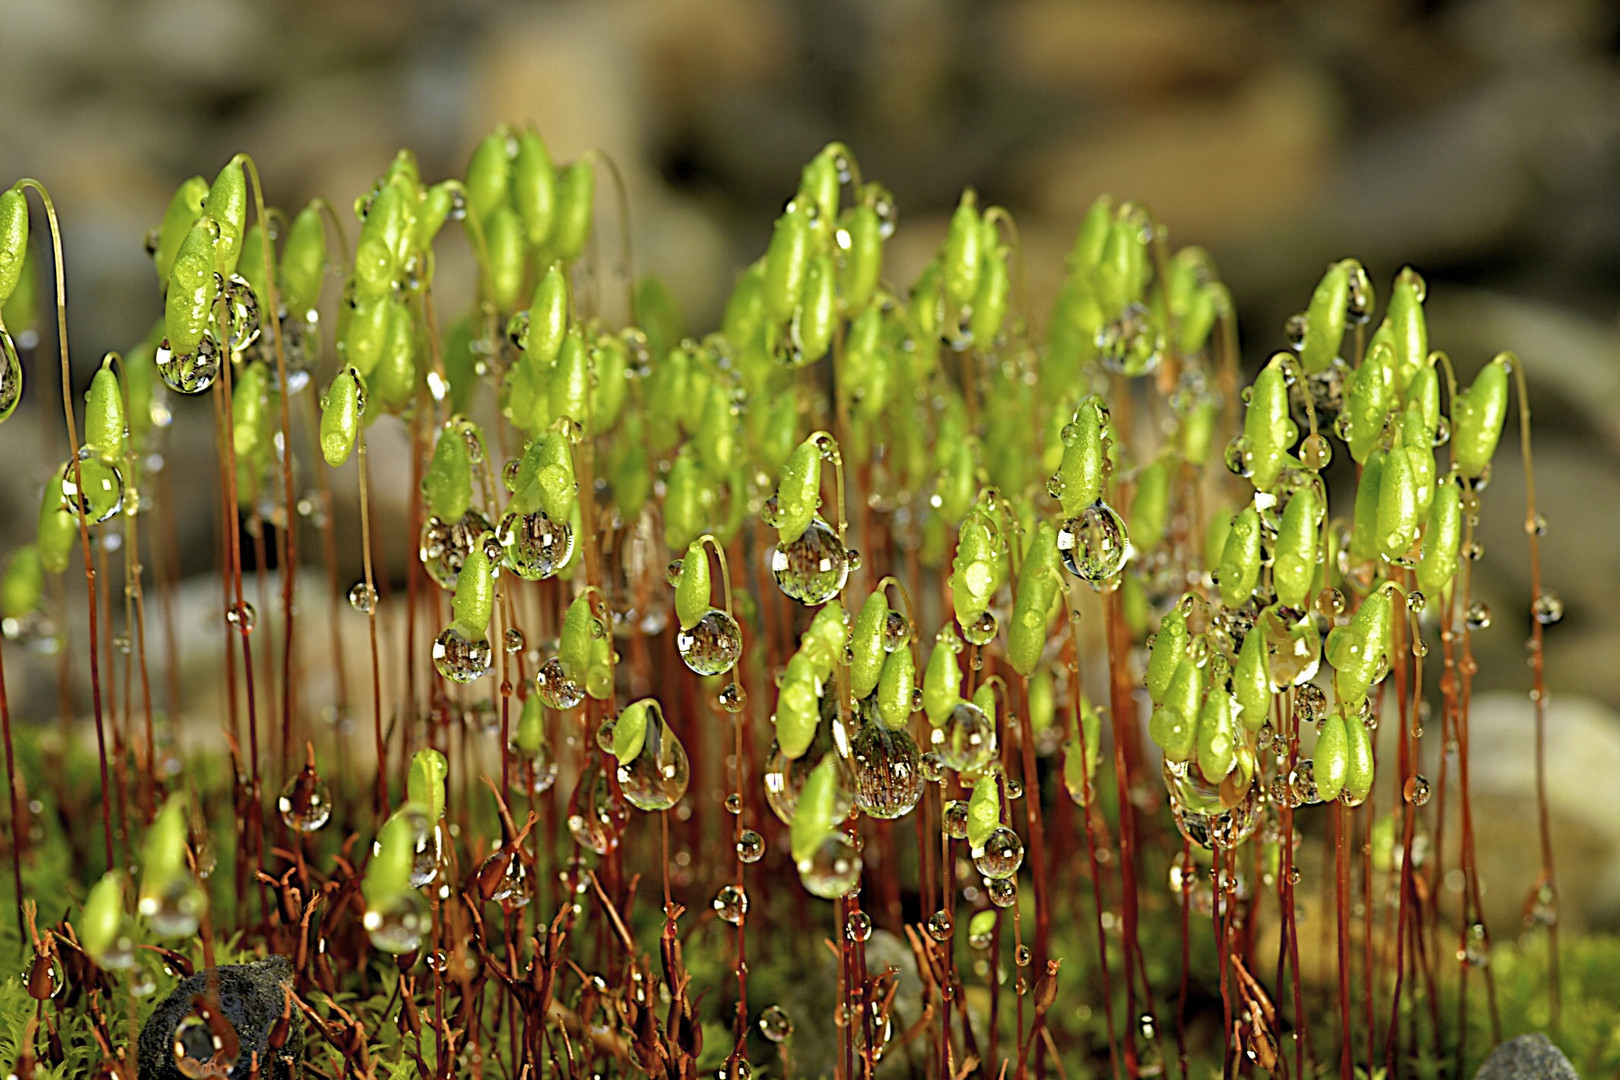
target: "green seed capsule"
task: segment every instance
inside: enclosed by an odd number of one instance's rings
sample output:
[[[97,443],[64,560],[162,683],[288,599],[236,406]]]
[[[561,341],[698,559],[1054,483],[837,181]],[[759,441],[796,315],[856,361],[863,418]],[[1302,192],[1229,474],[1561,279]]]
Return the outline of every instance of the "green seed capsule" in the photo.
[[[487,222],[494,212],[508,203],[510,185],[509,180],[512,168],[509,130],[503,125],[481,141],[475,149],[468,165],[465,187],[468,210],[479,223]]]
[[[809,774],[798,798],[790,830],[790,850],[795,863],[808,864],[815,854],[833,833],[840,817],[837,804],[838,794],[838,768],[834,752],[829,751]]]
[[[153,252],[154,263],[160,282],[167,287],[179,248],[202,213],[209,189],[207,180],[199,175],[183,181],[171,199],[160,227],[157,247]]]
[[[553,263],[536,286],[529,310],[529,317],[522,344],[528,355],[543,368],[548,368],[556,361],[567,332],[571,305],[568,278],[560,264]]]
[[[256,465],[263,461],[271,446],[270,419],[268,408],[269,379],[267,365],[257,363],[244,365],[239,372],[233,387],[232,401],[233,449],[239,464]]]
[[[513,311],[519,302],[524,270],[525,243],[522,224],[515,211],[508,206],[500,206],[484,219],[484,236],[489,266],[489,279],[488,286],[490,298],[501,312]]]
[[[797,664],[790,662],[780,688],[775,715],[775,724],[777,743],[783,754],[790,759],[802,757],[814,740],[819,722],[819,701],[816,690],[816,680],[811,670],[812,666],[808,660],[796,657]]]
[[[524,699],[512,745],[523,754],[532,755],[539,753],[547,744],[544,710],[539,693],[529,693]]]
[[[801,304],[794,317],[793,326],[800,354],[797,360],[802,363],[811,363],[826,355],[830,347],[838,317],[835,268],[830,256],[818,254],[810,258],[806,271]]]
[[[1350,297],[1350,278],[1352,269],[1360,269],[1355,260],[1343,260],[1330,266],[1314,291],[1307,310],[1305,335],[1299,353],[1301,364],[1307,374],[1318,374],[1328,369],[1339,353],[1346,324],[1347,305]]]
[[[67,568],[71,554],[79,540],[77,515],[63,507],[60,484],[52,482],[45,484],[36,539],[42,568],[53,575],[63,573]]]
[[[977,289],[981,268],[981,241],[982,237],[976,194],[971,187],[962,193],[951,219],[941,255],[941,263],[946,294],[958,306],[971,301]]]
[[[446,804],[446,782],[448,774],[448,762],[441,751],[431,748],[425,748],[416,752],[413,756],[407,779],[407,795],[410,802],[423,807],[429,820],[436,823],[443,816]]]
[[[916,353],[916,361],[921,375],[931,374],[937,364],[939,347],[944,320],[944,306],[943,277],[939,260],[935,258],[926,265],[912,289],[909,306],[913,331],[913,343]]]
[[[910,648],[902,648],[888,654],[884,662],[877,690],[877,702],[879,713],[884,723],[891,728],[902,728],[906,726],[912,710],[912,700],[917,684],[914,662]]]
[[[801,171],[798,193],[812,201],[816,207],[822,220],[827,221],[835,220],[838,214],[842,181],[838,159],[841,153],[835,144],[829,144],[820,151]]]
[[[187,796],[184,792],[177,792],[169,797],[149,828],[142,849],[142,868],[141,897],[159,896],[179,875],[187,872],[186,854],[188,845]]]
[[[1394,349],[1394,388],[1397,394],[1404,396],[1413,378],[1429,359],[1427,326],[1423,308],[1423,299],[1426,289],[1423,279],[1410,267],[1404,267],[1395,280],[1387,317],[1391,327]]]
[[[40,280],[37,260],[31,248],[25,246],[19,279],[11,296],[0,304],[0,319],[11,334],[18,336],[36,331],[38,319]]]
[[[555,257],[566,263],[574,261],[581,255],[590,236],[594,214],[595,180],[594,168],[588,160],[579,160],[563,168],[558,176],[556,211],[549,240],[549,249]]]
[[[1483,472],[1493,457],[1504,426],[1508,404],[1509,363],[1518,362],[1509,353],[1502,353],[1483,367],[1468,390],[1458,394],[1452,403],[1452,453],[1459,472],[1464,479],[1472,480]]]
[[[396,302],[392,296],[358,297],[349,312],[338,345],[344,361],[368,378],[376,368],[386,347],[389,328]]]
[[[1141,469],[1137,476],[1136,492],[1132,503],[1128,524],[1129,534],[1134,545],[1140,550],[1146,551],[1155,548],[1163,539],[1168,521],[1172,462],[1167,458],[1161,457]]]
[[[966,516],[978,493],[979,484],[974,441],[970,438],[950,439],[944,448],[945,458],[942,474],[939,479],[936,493],[939,497],[939,512],[946,523],[958,523]]]
[[[1235,718],[1237,707],[1233,696],[1215,687],[1207,696],[1199,717],[1196,738],[1196,755],[1199,769],[1210,782],[1219,782],[1231,771],[1236,761],[1237,729]]]
[[[14,551],[0,580],[0,617],[19,620],[39,609],[43,599],[44,579],[44,567],[38,547],[34,544],[25,544]]]
[[[1063,432],[1064,451],[1057,475],[1060,488],[1058,495],[1065,518],[1076,517],[1101,496],[1108,469],[1108,443],[1112,440],[1109,412],[1098,395],[1092,394],[1081,402],[1070,425]]]
[[[1317,567],[1322,504],[1314,485],[1306,485],[1295,492],[1285,507],[1274,548],[1273,578],[1279,603],[1286,607],[1305,608]]]
[[[1232,673],[1232,690],[1237,700],[1243,725],[1249,732],[1256,732],[1268,721],[1272,699],[1272,689],[1269,670],[1269,653],[1262,633],[1257,626],[1246,634]]]
[[[1297,428],[1289,416],[1288,392],[1282,364],[1274,359],[1256,376],[1245,416],[1244,431],[1252,452],[1253,470],[1250,478],[1257,491],[1270,491],[1274,488],[1288,452],[1297,437]]]
[[[959,530],[957,550],[952,566],[951,583],[954,614],[959,625],[965,628],[972,627],[986,611],[1004,579],[1002,567],[1002,546],[987,514],[977,509],[965,518]]]
[[[165,331],[169,346],[176,356],[190,355],[195,352],[207,328],[212,309],[219,293],[219,282],[215,262],[216,237],[220,230],[210,215],[204,215],[197,220],[179,246],[175,257],[165,300]]]
[[[868,306],[882,277],[883,261],[882,223],[876,210],[870,204],[863,204],[846,211],[844,224],[848,239],[848,248],[843,252],[840,273],[841,299],[845,314],[863,310]]]
[[[268,276],[264,254],[263,233],[261,223],[255,222],[246,232],[243,242],[243,251],[237,267],[237,275],[246,281],[253,294],[263,304],[268,302]]]
[[[687,334],[687,322],[676,297],[665,281],[656,275],[647,274],[638,281],[633,301],[633,322],[646,334],[648,351],[652,357],[661,357],[683,340]]]
[[[702,471],[689,447],[683,446],[673,461],[665,480],[666,494],[664,505],[664,539],[669,548],[683,550],[706,530],[712,498],[712,482]]]
[[[1032,532],[1031,549],[1021,568],[1008,635],[1008,658],[1014,669],[1027,678],[1034,673],[1044,651],[1050,614],[1055,608],[1062,587],[1055,529],[1043,520]]]
[[[493,610],[495,587],[495,570],[481,540],[473,543],[458,574],[452,603],[453,623],[466,631],[475,632],[471,636],[482,638],[486,636]]]
[[[320,212],[316,204],[312,203],[301,211],[291,223],[280,263],[282,294],[281,299],[290,312],[301,314],[314,308],[319,299],[325,273],[327,254],[325,233]]]
[[[710,610],[711,573],[707,547],[701,539],[689,545],[683,559],[675,590],[675,606],[680,626],[685,631],[698,624]]]
[[[90,957],[98,963],[104,963],[107,956],[117,946],[124,919],[125,892],[127,876],[122,870],[109,870],[93,886],[85,901],[83,917],[75,922],[79,943]]]
[[[1392,351],[1381,342],[1370,348],[1366,361],[1346,379],[1344,392],[1345,406],[1339,422],[1341,431],[1355,461],[1364,464],[1383,439],[1386,423],[1393,401]]]
[[[1201,670],[1190,655],[1184,657],[1177,666],[1168,686],[1164,702],[1150,717],[1149,734],[1171,762],[1183,762],[1192,757],[1195,750],[1202,681]]]
[[[416,331],[409,308],[403,303],[389,304],[388,326],[380,355],[370,377],[371,404],[389,410],[402,409],[409,403],[416,387]]]
[[[999,337],[1007,313],[1011,289],[1011,284],[1005,251],[998,246],[991,246],[984,254],[982,268],[976,290],[973,296],[970,327],[976,347],[983,349],[991,347]]]
[[[234,272],[241,254],[242,241],[245,233],[248,198],[247,182],[243,166],[234,158],[217,175],[207,195],[206,204],[207,213],[219,226],[218,240],[215,251],[217,271],[226,279]]]
[[[1462,529],[1461,492],[1457,484],[1449,480],[1439,487],[1433,500],[1424,537],[1423,549],[1417,570],[1418,585],[1428,596],[1439,597],[1449,587],[1457,570]]]
[[[86,395],[84,445],[94,451],[103,461],[114,462],[121,460],[126,449],[126,419],[120,383],[109,354],[95,374]]]
[[[765,313],[772,322],[779,324],[786,323],[798,309],[809,271],[812,243],[812,225],[809,211],[803,200],[795,200],[777,220],[764,260],[763,278],[761,284]]]
[[[944,725],[961,698],[962,673],[957,659],[958,651],[951,641],[937,639],[925,667],[923,682],[924,709],[931,725],[937,727]]]
[[[1390,596],[1393,584],[1386,584],[1366,597],[1347,625],[1336,627],[1328,633],[1323,654],[1335,670],[1335,689],[1342,707],[1353,712],[1373,683],[1387,671],[1387,655],[1391,634],[1390,622],[1392,611]]]
[[[636,520],[651,493],[652,477],[649,468],[646,448],[638,443],[631,443],[621,448],[611,470],[611,483],[616,506],[623,520],[630,521]]]
[[[385,296],[395,291],[400,271],[398,252],[407,227],[406,194],[395,184],[384,184],[371,200],[363,221],[356,249],[352,282],[356,296],[365,297]]]
[[[1314,752],[1314,777],[1319,797],[1324,804],[1337,800],[1348,778],[1349,755],[1348,736],[1345,717],[1340,713],[1336,712],[1329,715],[1321,724]]]
[[[454,208],[458,198],[464,198],[462,185],[456,181],[445,181],[428,188],[422,199],[415,220],[414,236],[411,241],[411,247],[426,257],[431,255],[431,249],[436,238]]]
[[[550,410],[552,417],[567,417],[581,424],[589,432],[593,426],[590,406],[591,392],[591,354],[578,327],[574,327],[566,334],[549,382],[549,396]]]
[[[990,836],[1001,824],[1001,796],[1003,781],[1000,765],[993,765],[981,774],[975,783],[969,802],[967,817],[967,840],[974,849],[983,848]]]
[[[1185,615],[1179,605],[1170,610],[1162,619],[1150,651],[1145,680],[1151,702],[1155,705],[1163,704],[1172,677],[1186,654],[1189,642]]]
[[[884,630],[890,611],[885,593],[880,589],[867,597],[855,622],[851,636],[850,684],[852,694],[858,701],[875,691],[884,668],[886,653],[883,644]]]
[[[1417,488],[1418,480],[1410,449],[1406,447],[1397,447],[1388,453],[1379,486],[1378,502],[1375,517],[1378,554],[1387,562],[1400,562],[1415,541],[1422,519]]]
[[[518,146],[511,179],[511,197],[523,222],[529,245],[539,248],[546,244],[552,231],[557,199],[557,176],[550,156],[542,140],[532,132],[526,131],[518,136]]]
[[[816,438],[811,436],[797,446],[782,469],[776,495],[776,521],[766,523],[775,525],[781,544],[790,544],[801,537],[816,513],[819,505],[821,451]]]
[[[414,808],[426,815],[427,809],[408,804],[392,815],[378,832],[376,850],[367,866],[360,888],[369,909],[384,909],[409,890],[418,837],[418,826],[408,811]]]
[[[1381,449],[1371,453],[1364,464],[1357,485],[1354,509],[1354,517],[1349,555],[1353,565],[1361,565],[1376,559],[1380,549],[1377,516],[1380,501],[1383,475],[1387,466],[1388,455]]]
[[[1425,445],[1432,444],[1440,421],[1440,386],[1439,373],[1431,358],[1413,377],[1406,390],[1405,401],[1409,410],[1416,408],[1421,418],[1421,426],[1427,437]]]
[[[1375,772],[1375,766],[1372,736],[1367,726],[1358,718],[1347,718],[1344,722],[1346,737],[1346,763],[1343,790],[1349,797],[1352,804],[1359,804],[1367,798],[1373,787]]]
[[[1252,505],[1243,509],[1233,520],[1224,546],[1219,569],[1220,591],[1223,602],[1229,607],[1238,608],[1252,593],[1259,579],[1261,549],[1261,530],[1257,512]]]
[[[557,657],[567,676],[573,681],[582,681],[589,666],[592,644],[599,632],[605,635],[606,631],[591,608],[590,592],[580,591],[566,610],[559,638]]]
[[[1082,699],[1079,710],[1079,733],[1065,744],[1063,775],[1065,787],[1077,804],[1084,806],[1095,774],[1101,745],[1101,721],[1099,709]]]
[[[533,477],[540,496],[540,506],[553,521],[567,520],[577,509],[577,495],[578,487],[573,460],[572,447],[567,437],[558,431],[549,431],[536,440],[532,449],[535,466]]]
[[[29,222],[26,198],[22,188],[15,185],[0,195],[0,307],[10,298],[20,281],[27,254]]]
[[[421,483],[430,513],[444,522],[459,522],[470,508],[473,490],[473,473],[468,443],[462,432],[460,423],[454,422],[440,431],[427,469]]]
[[[352,366],[337,374],[324,399],[320,429],[320,439],[322,454],[329,466],[336,468],[347,460],[352,451],[361,426],[361,417],[364,409],[365,379],[359,371]]]
[[[1183,418],[1179,432],[1179,445],[1181,456],[1189,464],[1200,468],[1209,463],[1214,434],[1220,413],[1220,404],[1215,398],[1205,398],[1197,403]]]

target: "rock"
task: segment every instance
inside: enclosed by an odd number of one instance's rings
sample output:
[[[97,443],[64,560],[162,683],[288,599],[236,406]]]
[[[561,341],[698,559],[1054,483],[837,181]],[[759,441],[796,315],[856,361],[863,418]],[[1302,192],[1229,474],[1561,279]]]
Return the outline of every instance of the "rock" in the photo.
[[[303,1054],[303,1018],[294,1006],[289,1030],[282,1046],[273,1052],[268,1046],[269,1032],[285,1011],[292,974],[292,964],[286,957],[272,956],[256,963],[220,966],[209,971],[218,973],[221,1010],[234,1027],[239,1041],[239,1053],[229,1076],[234,1080],[247,1080],[252,1070],[252,1054],[258,1052],[260,1080],[291,1080],[294,1065]],[[140,1032],[138,1055],[139,1080],[182,1080],[185,1075],[177,1065],[175,1056],[176,1030],[192,1013],[194,996],[206,994],[208,971],[185,978],[155,1009]],[[180,1037],[192,1056],[206,1062],[210,1049],[207,1028]]]
[[[1541,1033],[1535,1032],[1509,1039],[1496,1047],[1475,1075],[1475,1080],[1579,1080],[1579,1075],[1564,1054]]]

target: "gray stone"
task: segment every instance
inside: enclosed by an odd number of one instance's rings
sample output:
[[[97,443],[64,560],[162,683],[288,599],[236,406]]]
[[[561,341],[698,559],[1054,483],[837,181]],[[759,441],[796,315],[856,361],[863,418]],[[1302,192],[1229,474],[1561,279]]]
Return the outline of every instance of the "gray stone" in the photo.
[[[1475,1076],[1475,1080],[1580,1080],[1579,1075],[1564,1054],[1541,1033],[1537,1032],[1515,1037],[1497,1045]]]
[[[240,1050],[228,1076],[235,1080],[246,1080],[250,1076],[254,1051],[258,1053],[260,1080],[290,1080],[303,1051],[303,1018],[294,1006],[287,1036],[282,1046],[273,1051],[267,1046],[271,1030],[286,1009],[286,990],[292,982],[292,965],[286,957],[274,956],[254,963],[216,967],[221,1009],[236,1031]],[[176,1030],[193,1011],[195,996],[207,994],[208,971],[187,977],[154,1010],[143,1026],[138,1043],[138,1080],[185,1080],[176,1062]],[[193,1057],[206,1064],[212,1052],[206,1027],[180,1039]]]

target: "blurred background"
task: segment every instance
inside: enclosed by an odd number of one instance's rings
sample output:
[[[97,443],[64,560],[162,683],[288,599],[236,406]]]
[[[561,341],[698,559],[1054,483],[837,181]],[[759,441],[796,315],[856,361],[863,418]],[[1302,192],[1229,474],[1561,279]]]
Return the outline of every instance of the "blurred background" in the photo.
[[[1046,312],[1080,216],[1099,192],[1144,200],[1168,226],[1173,243],[1207,246],[1236,297],[1250,369],[1284,343],[1282,329],[1330,260],[1353,254],[1369,268],[1381,299],[1404,263],[1428,278],[1431,339],[1468,376],[1500,348],[1525,358],[1536,412],[1537,492],[1551,526],[1543,543],[1546,577],[1569,610],[1547,643],[1561,812],[1611,867],[1620,867],[1620,815],[1603,787],[1620,766],[1620,166],[1620,6],[1600,0],[1252,0],[613,0],[537,3],[484,0],[0,0],[0,159],[6,179],[35,175],[53,189],[66,233],[72,341],[84,378],[104,350],[134,344],[161,310],[143,239],[182,177],[213,173],[237,149],[256,156],[273,202],[291,208],[322,194],[344,212],[404,145],[415,149],[429,181],[462,171],[474,143],[499,121],[535,124],[559,160],[596,146],[613,155],[628,180],[637,266],[670,282],[694,330],[712,328],[736,270],[759,255],[803,162],[831,138],[848,142],[866,174],[891,186],[901,210],[889,277],[908,283],[936,245],[963,185],[1013,210],[1023,234],[1036,315]],[[1530,597],[1522,512],[1523,475],[1509,434],[1487,502],[1475,589],[1495,610],[1495,630],[1479,636],[1482,687],[1505,695],[1480,705],[1480,731],[1500,713],[1502,829],[1534,823],[1523,803],[1529,711],[1523,647]],[[25,460],[35,441],[11,436],[0,449],[26,466],[0,468],[0,527],[8,549],[32,524],[38,482],[53,464]],[[464,245],[448,244],[444,272],[466,276]],[[1620,888],[1601,887],[1595,904],[1620,919]],[[1480,784],[1490,791],[1489,737]]]

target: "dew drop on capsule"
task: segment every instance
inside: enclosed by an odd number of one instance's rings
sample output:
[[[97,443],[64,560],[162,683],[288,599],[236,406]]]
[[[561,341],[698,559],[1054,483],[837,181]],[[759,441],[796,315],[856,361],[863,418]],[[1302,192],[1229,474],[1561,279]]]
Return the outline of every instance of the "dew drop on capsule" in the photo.
[[[678,630],[676,636],[677,648],[688,667],[697,674],[706,676],[719,675],[731,670],[740,656],[742,646],[740,629],[734,618],[723,610],[711,608],[692,628]]]
[[[541,509],[527,514],[511,513],[502,519],[497,535],[503,565],[525,580],[542,580],[555,576],[572,558],[575,541],[571,528],[567,522],[552,521]]]
[[[797,868],[803,885],[812,895],[831,900],[850,895],[858,889],[862,867],[861,853],[841,831],[833,830],[809,857],[798,861]]]
[[[820,605],[834,598],[843,588],[851,568],[849,554],[833,528],[817,516],[799,538],[786,545],[779,544],[772,549],[770,559],[771,570],[782,592],[790,598],[808,606]]]
[[[513,791],[531,796],[542,794],[552,788],[558,775],[558,764],[548,744],[542,740],[533,752],[524,750],[514,744],[509,749],[509,758],[511,766],[510,786]]]
[[[166,337],[155,352],[155,361],[160,376],[168,387],[181,394],[198,394],[208,389],[218,376],[221,369],[219,345],[206,333],[199,341],[194,353],[175,355]]]
[[[747,692],[738,682],[731,682],[721,689],[716,698],[716,704],[723,711],[734,714],[739,713],[746,707],[747,699]]]
[[[984,845],[973,850],[972,855],[974,865],[983,876],[990,879],[1010,877],[1016,873],[1023,861],[1024,849],[1021,840],[1013,830],[1005,826],[998,826],[986,839]]]
[[[966,800],[951,800],[945,804],[942,816],[942,829],[951,839],[962,840],[967,838],[968,806]]]
[[[1532,606],[1532,610],[1534,617],[1539,624],[1546,626],[1557,624],[1563,619],[1565,612],[1565,604],[1557,593],[1544,589],[1535,599]]]
[[[487,639],[471,637],[455,624],[445,628],[435,640],[432,650],[433,662],[440,675],[450,681],[463,684],[472,682],[488,674],[493,662],[493,648]]]
[[[1078,516],[1064,522],[1057,535],[1057,547],[1065,569],[1075,576],[1090,582],[1100,582],[1111,578],[1123,568],[1129,554],[1126,526],[1114,508],[1099,500],[1089,506]]]
[[[910,812],[921,798],[924,783],[918,746],[905,729],[892,729],[874,719],[864,723],[851,744],[851,756],[854,766],[856,786],[856,804],[868,815],[881,819],[894,819]]]
[[[973,703],[964,701],[957,704],[943,725],[930,729],[931,750],[938,754],[942,763],[952,770],[970,775],[980,772],[997,753],[998,745],[994,722],[985,711]]]
[[[962,634],[966,641],[972,644],[982,646],[990,644],[996,636],[999,626],[996,616],[990,610],[985,610],[969,624],[962,627]]]
[[[381,907],[368,907],[363,918],[363,925],[373,946],[381,951],[396,955],[414,952],[431,929],[432,919],[430,907],[421,894],[413,890],[406,890]]]
[[[912,628],[909,620],[902,612],[891,610],[887,614],[883,630],[882,645],[885,652],[892,653],[908,645],[912,636]]]
[[[105,523],[122,509],[125,496],[125,483],[122,473],[115,465],[102,461],[90,447],[81,447],[76,463],[71,460],[64,466],[60,483],[63,507],[77,514],[81,509],[90,524]]]

